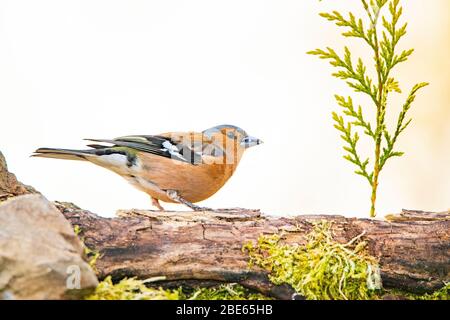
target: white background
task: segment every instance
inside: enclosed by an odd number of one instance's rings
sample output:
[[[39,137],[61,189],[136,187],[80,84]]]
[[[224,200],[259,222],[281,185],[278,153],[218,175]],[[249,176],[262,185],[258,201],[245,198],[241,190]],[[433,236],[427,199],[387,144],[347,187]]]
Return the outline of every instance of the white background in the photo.
[[[353,167],[342,159],[341,142],[332,124],[330,113],[337,108],[333,99],[333,93],[350,93],[341,82],[330,77],[331,66],[304,53],[309,50],[330,45],[339,49],[348,43],[355,52],[368,57],[360,42],[341,39],[334,26],[319,17],[318,12],[336,8],[356,8],[360,6],[356,1],[249,1],[94,1],[3,1],[0,6],[0,150],[5,154],[11,170],[23,181],[35,187],[52,200],[70,201],[100,214],[111,215],[119,208],[150,208],[149,198],[112,173],[87,163],[28,158],[37,147],[83,148],[82,138],[109,138],[130,134],[154,134],[167,131],[200,130],[223,123],[235,124],[264,140],[266,144],[248,150],[235,175],[221,191],[202,204],[214,207],[240,207],[258,208],[274,214],[323,213],[368,216],[370,189],[366,181],[352,173]],[[405,158],[390,161],[381,176],[378,209],[380,216],[406,208],[444,210],[450,208],[450,89],[448,0],[405,0],[405,18],[410,22],[409,33],[401,47],[416,47],[416,52],[408,63],[396,70],[405,92],[416,82],[429,81],[433,84],[421,93],[411,111],[414,122],[399,142],[400,149],[406,152]],[[393,99],[388,114],[397,115],[404,95]],[[364,108],[373,113],[373,107],[367,104]],[[387,117],[391,124],[396,119]]]

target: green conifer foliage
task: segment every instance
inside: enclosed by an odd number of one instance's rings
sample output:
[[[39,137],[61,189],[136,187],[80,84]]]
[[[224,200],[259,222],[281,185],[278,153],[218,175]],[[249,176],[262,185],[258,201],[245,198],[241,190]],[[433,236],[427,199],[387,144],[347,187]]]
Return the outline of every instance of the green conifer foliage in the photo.
[[[401,93],[399,83],[392,74],[397,65],[406,61],[415,50],[411,49],[398,52],[397,47],[400,40],[406,33],[407,23],[400,24],[400,20],[403,10],[400,4],[400,0],[360,0],[366,14],[365,18],[358,18],[351,12],[346,16],[336,11],[319,15],[346,30],[341,34],[345,37],[358,38],[365,42],[373,53],[373,61],[376,75],[369,75],[366,67],[367,63],[362,58],[354,59],[349,48],[345,47],[342,56],[331,48],[317,49],[308,53],[329,61],[336,70],[332,75],[343,80],[356,92],[369,96],[375,108],[365,108],[355,104],[352,98],[339,95],[335,95],[336,102],[341,108],[339,112],[333,112],[332,117],[344,143],[345,158],[356,166],[355,173],[365,178],[372,188],[370,217],[374,217],[376,213],[376,203],[380,172],[384,167],[388,159],[402,156],[403,152],[396,150],[396,143],[400,135],[409,125],[411,121],[407,114],[419,90],[429,83],[418,83],[411,90],[397,118],[395,129],[391,131],[387,128],[385,119],[386,113],[390,108],[388,104],[388,97],[391,92]],[[373,158],[363,157],[358,153],[357,146],[361,135],[357,132],[362,132],[372,140],[374,145]],[[371,122],[367,120],[366,114],[375,109],[375,121]]]

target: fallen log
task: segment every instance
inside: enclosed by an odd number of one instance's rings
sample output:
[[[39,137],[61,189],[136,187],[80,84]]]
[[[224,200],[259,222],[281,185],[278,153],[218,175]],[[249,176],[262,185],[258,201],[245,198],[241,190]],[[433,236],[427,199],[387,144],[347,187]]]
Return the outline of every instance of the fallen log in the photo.
[[[203,212],[163,212],[136,210],[120,211],[117,218],[105,218],[67,203],[56,203],[57,207],[72,224],[80,227],[82,237],[88,247],[99,252],[101,256],[96,265],[101,279],[109,275],[116,279],[135,276],[143,279],[163,276],[165,280],[156,284],[167,287],[183,285],[198,286],[227,282],[239,283],[244,286],[281,299],[290,299],[294,291],[288,286],[275,286],[268,279],[266,271],[256,268],[248,269],[248,256],[241,250],[244,243],[255,240],[262,234],[285,233],[284,242],[304,244],[314,222],[322,220],[332,221],[332,232],[337,241],[345,243],[364,232],[370,254],[379,260],[383,286],[418,293],[435,291],[450,281],[450,212],[430,213],[421,211],[405,210],[398,215],[387,216],[388,221],[350,218],[331,215],[307,215],[291,217],[274,217],[261,214],[258,210],[228,209]],[[0,152],[0,201],[19,195],[36,192],[33,188],[22,184],[7,170],[6,162]]]
[[[323,220],[332,221],[332,231],[336,240],[345,243],[364,232],[370,254],[379,259],[383,286],[418,293],[437,290],[450,280],[450,213],[437,214],[414,211],[404,211],[400,216],[391,216],[389,221],[349,218],[339,216],[319,215],[288,217],[274,217],[261,214],[258,210],[229,209],[201,212],[163,212],[138,210],[118,211],[118,218],[104,218],[87,211],[59,204],[59,208],[71,223],[80,227],[86,245],[100,252],[101,257],[96,264],[101,278],[110,275],[116,279],[133,276],[148,278],[164,276],[166,280],[158,285],[169,287],[176,285],[206,285],[218,282],[233,282],[278,298],[289,299],[294,292],[289,286],[275,286],[271,284],[264,269],[248,269],[248,256],[241,250],[244,243],[255,240],[262,234],[284,233],[284,242],[304,244],[314,222]],[[408,215],[415,217],[408,221]]]

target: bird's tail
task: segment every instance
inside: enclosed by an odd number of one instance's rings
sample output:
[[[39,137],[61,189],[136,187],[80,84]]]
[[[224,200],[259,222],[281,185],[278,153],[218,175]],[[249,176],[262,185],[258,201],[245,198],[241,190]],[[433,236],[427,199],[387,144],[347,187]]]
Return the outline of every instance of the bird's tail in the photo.
[[[39,148],[30,156],[34,157],[38,157],[51,158],[71,160],[88,160],[87,157],[95,155],[95,150],[89,149],[91,150],[78,150],[66,149],[46,148]]]

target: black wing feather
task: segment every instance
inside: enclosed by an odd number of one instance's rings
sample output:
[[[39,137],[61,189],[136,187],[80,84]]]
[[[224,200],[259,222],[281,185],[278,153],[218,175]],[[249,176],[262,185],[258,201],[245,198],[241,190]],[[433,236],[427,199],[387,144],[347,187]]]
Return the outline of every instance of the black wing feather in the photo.
[[[88,139],[86,140],[97,142],[108,143],[115,146],[131,148],[140,151],[150,153],[155,155],[173,159],[193,164],[197,164],[201,162],[201,155],[195,152],[186,145],[178,144],[173,141],[168,137],[158,136],[140,135],[142,136],[134,136],[120,137],[112,140],[110,139]],[[168,141],[171,145],[175,146],[180,156],[173,155],[163,144]]]

